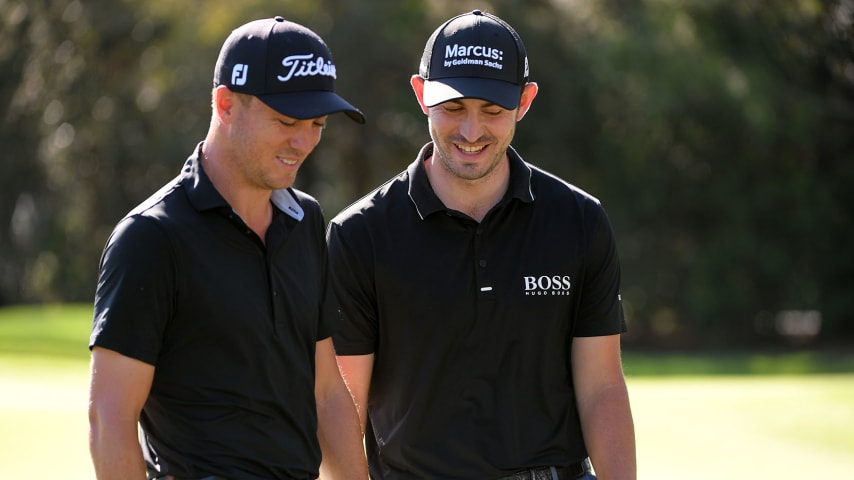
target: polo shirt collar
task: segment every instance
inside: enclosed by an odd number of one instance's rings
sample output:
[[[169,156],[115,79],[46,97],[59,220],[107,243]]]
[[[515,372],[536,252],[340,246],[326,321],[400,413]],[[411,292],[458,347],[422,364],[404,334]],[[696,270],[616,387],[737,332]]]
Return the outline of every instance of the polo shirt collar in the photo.
[[[216,189],[203,169],[200,161],[201,155],[201,149],[204,142],[200,142],[195,150],[187,159],[180,175],[180,182],[186,190],[189,201],[197,211],[202,211],[219,208],[233,209]],[[283,212],[289,216],[299,221],[304,217],[304,212],[293,192],[289,189],[273,190],[271,202]]]
[[[415,161],[406,169],[409,180],[409,195],[422,219],[434,213],[447,210],[444,205],[434,192],[428,178],[424,164],[425,160],[433,154],[433,142],[429,142],[422,147]],[[499,204],[504,204],[515,198],[526,203],[532,203],[535,198],[531,185],[531,169],[511,145],[507,151],[509,161],[510,181],[508,190]]]

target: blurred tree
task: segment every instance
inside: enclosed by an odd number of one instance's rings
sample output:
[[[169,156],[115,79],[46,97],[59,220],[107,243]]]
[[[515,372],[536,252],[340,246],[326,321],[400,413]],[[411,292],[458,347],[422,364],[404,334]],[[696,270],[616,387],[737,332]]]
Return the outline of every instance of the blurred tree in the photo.
[[[772,332],[762,327],[768,315],[787,308],[823,311],[825,339],[853,333],[844,311],[850,311],[851,264],[849,249],[851,193],[841,187],[840,178],[851,179],[852,85],[852,2],[751,2],[735,5],[730,2],[660,2],[554,2],[567,8],[569,22],[547,39],[560,38],[563,43],[545,51],[568,51],[570,68],[555,70],[547,85],[564,85],[567,91],[548,99],[555,121],[545,124],[558,131],[569,121],[583,136],[543,130],[540,135],[554,157],[578,161],[575,167],[557,166],[555,170],[603,197],[614,219],[626,271],[624,298],[633,317],[634,335],[643,342],[664,337],[679,342],[727,345],[759,342]]]
[[[854,251],[850,250],[854,171],[854,0],[781,0],[734,3],[721,0],[531,0],[521,9],[517,1],[247,0],[238,6],[225,0],[191,1],[72,0],[65,2],[0,0],[0,92],[3,150],[0,165],[0,302],[89,301],[94,290],[98,257],[111,228],[122,215],[173,176],[208,128],[212,71],[220,45],[231,29],[251,19],[280,15],[311,27],[327,41],[337,62],[339,91],[368,115],[368,125],[360,126],[333,116],[322,143],[302,169],[297,186],[318,197],[328,217],[404,168],[428,138],[426,122],[408,85],[428,35],[446,18],[478,7],[499,14],[516,27],[528,47],[532,79],[540,84],[540,94],[513,141],[526,158],[601,198],[613,220],[624,268],[624,300],[631,325],[627,342],[639,345],[743,345],[781,341],[774,329],[774,317],[783,310],[818,310],[823,316],[823,339],[854,339],[854,325],[846,319],[854,307]]]
[[[134,147],[145,140],[147,123],[136,103],[145,102],[137,70],[138,50],[147,43],[132,36],[136,21],[133,11],[121,2],[102,2],[95,8],[78,0],[67,2],[29,1],[4,1],[2,39],[5,52],[0,56],[4,77],[2,95],[8,108],[3,115],[3,201],[2,249],[2,290],[8,301],[53,301],[88,298],[94,287],[93,264],[105,239],[102,227],[105,213],[128,192],[119,190],[103,191],[104,186],[118,182],[117,166]]]

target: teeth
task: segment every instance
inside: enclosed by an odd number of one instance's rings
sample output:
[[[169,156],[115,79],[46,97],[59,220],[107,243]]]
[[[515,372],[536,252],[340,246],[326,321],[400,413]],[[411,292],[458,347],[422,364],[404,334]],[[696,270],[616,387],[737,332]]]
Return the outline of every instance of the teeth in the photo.
[[[466,153],[476,153],[481,151],[486,147],[482,146],[469,146],[457,145],[457,147],[461,150]]]

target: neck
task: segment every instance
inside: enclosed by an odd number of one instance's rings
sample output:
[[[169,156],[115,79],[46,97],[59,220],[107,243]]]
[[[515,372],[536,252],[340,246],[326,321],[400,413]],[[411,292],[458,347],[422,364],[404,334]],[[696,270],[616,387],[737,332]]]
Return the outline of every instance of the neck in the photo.
[[[427,175],[433,190],[446,207],[463,213],[480,223],[486,215],[504,196],[509,185],[509,162],[506,156],[493,170],[484,177],[472,180],[464,179],[454,175],[445,168],[432,156],[425,161],[425,167]]]
[[[200,160],[206,174],[218,192],[242,219],[257,235],[263,241],[265,237],[266,231],[272,221],[273,213],[273,208],[270,200],[272,191],[264,189],[255,188],[240,180],[244,177],[235,170],[235,162],[231,161],[227,151],[217,148],[216,142],[210,142],[206,141],[202,148]]]

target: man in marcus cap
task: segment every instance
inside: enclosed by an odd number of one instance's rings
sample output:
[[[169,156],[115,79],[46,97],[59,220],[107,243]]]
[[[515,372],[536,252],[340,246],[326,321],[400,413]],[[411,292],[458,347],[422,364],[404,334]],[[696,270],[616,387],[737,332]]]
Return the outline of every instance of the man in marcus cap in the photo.
[[[612,228],[598,199],[527,162],[510,145],[517,124],[528,112],[539,88],[530,81],[527,54],[518,33],[500,18],[478,10],[449,19],[429,37],[418,73],[410,80],[418,103],[427,117],[431,139],[407,169],[332,219],[327,235],[342,323],[334,338],[339,363],[359,409],[372,479],[595,479],[590,463],[601,479],[636,479],[633,421],[620,359],[620,334],[626,329],[620,299],[620,271]]]
[[[337,368],[331,338],[337,314],[332,298],[322,215],[317,200],[293,187],[298,170],[319,141],[329,115],[340,111],[362,124],[364,115],[334,92],[335,66],[325,42],[309,29],[278,17],[250,22],[233,31],[224,44],[215,68],[211,123],[206,137],[191,154],[178,176],[122,219],[111,234],[101,258],[91,339],[90,449],[98,479],[315,479],[366,479],[367,473],[356,409]]]

